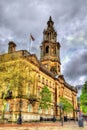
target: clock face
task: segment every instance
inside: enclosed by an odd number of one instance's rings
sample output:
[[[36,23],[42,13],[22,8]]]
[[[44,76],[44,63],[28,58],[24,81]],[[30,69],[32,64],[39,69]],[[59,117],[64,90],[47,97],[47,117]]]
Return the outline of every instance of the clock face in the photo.
[[[55,74],[57,74],[57,70],[56,66],[52,66],[50,70],[52,72]]]
[[[48,66],[46,63],[45,67],[47,68]]]

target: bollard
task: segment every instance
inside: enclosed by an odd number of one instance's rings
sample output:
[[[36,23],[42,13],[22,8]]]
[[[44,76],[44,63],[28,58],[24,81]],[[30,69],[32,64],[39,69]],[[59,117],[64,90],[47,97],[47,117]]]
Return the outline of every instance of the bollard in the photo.
[[[61,126],[63,126],[63,118],[61,118]]]
[[[52,122],[56,122],[56,117],[54,115],[52,120],[54,121]]]
[[[17,121],[17,124],[22,124],[22,119],[20,114]]]
[[[83,118],[81,116],[78,121],[79,128],[80,127],[84,127],[84,125]]]

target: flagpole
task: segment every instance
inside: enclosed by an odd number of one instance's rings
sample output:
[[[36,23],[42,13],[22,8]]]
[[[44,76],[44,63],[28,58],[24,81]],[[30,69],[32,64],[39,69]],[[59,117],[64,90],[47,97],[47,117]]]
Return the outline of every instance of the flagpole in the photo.
[[[30,52],[32,47],[32,43],[35,39],[30,32],[30,41],[29,48],[29,52]]]
[[[30,50],[31,40],[31,35],[30,33],[29,44],[29,52],[30,54]]]

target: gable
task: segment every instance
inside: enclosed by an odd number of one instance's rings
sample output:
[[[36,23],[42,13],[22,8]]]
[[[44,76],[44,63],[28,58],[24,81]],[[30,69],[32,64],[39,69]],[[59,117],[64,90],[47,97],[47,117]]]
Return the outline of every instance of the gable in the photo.
[[[32,54],[33,55],[29,55],[28,58],[30,62],[39,67],[40,64],[38,59],[37,59],[36,55]]]

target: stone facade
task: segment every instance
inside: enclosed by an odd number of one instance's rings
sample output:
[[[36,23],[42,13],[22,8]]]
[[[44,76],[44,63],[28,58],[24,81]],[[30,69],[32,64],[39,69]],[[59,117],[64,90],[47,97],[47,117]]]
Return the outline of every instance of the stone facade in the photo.
[[[8,119],[10,121],[17,121],[20,112],[21,110],[22,119],[23,121],[38,120],[39,120],[41,115],[42,116],[47,118],[51,118],[55,115],[58,119],[60,115],[60,111],[57,105],[60,101],[59,100],[60,96],[63,97],[67,98],[70,103],[73,104],[75,110],[77,107],[77,90],[72,86],[67,83],[66,82],[63,75],[61,74],[61,70],[60,55],[59,57],[60,51],[60,43],[56,41],[57,37],[57,33],[55,31],[53,26],[54,22],[53,22],[51,17],[50,17],[48,22],[47,23],[47,28],[43,33],[43,40],[41,46],[41,55],[40,62],[37,58],[35,54],[30,54],[28,51],[24,50],[16,51],[16,45],[13,41],[9,42],[8,53],[1,55],[0,56],[0,116],[4,115],[4,118]],[[50,108],[46,110],[42,109],[39,108],[40,94],[41,91],[44,86],[48,86],[49,89],[51,93],[51,100],[52,100]],[[76,114],[73,110],[73,113],[68,113],[71,117],[76,118]]]

